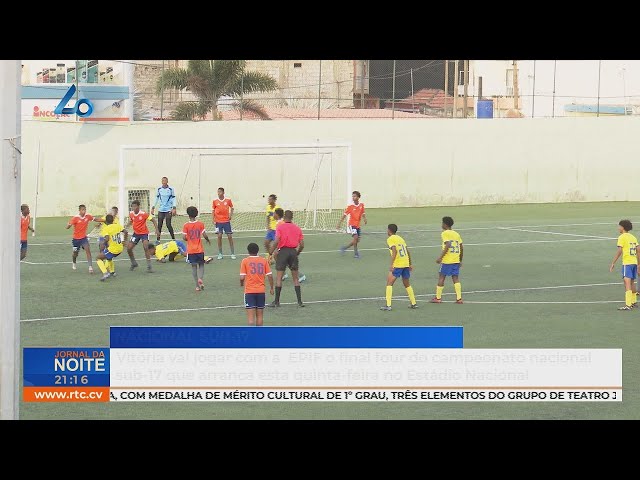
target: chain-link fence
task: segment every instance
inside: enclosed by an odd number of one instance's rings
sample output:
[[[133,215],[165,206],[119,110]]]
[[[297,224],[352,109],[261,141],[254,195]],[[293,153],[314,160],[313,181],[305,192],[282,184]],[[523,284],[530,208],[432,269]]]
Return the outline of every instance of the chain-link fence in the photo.
[[[640,114],[640,61],[600,60],[333,60],[289,60],[207,61],[218,76],[206,79],[206,70],[186,60],[128,61],[134,65],[134,118],[138,120],[181,119],[256,120],[383,118],[387,119],[470,118],[530,118],[580,116],[627,116]],[[200,88],[182,89],[165,86],[158,93],[159,78],[178,72]],[[186,108],[184,102],[192,102],[193,110]]]

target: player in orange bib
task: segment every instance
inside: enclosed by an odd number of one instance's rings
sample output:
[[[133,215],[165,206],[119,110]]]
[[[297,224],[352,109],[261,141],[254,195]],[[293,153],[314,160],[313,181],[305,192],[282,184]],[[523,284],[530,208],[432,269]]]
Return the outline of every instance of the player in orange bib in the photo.
[[[347,231],[348,234],[352,235],[352,241],[347,245],[340,248],[341,253],[344,254],[347,249],[353,246],[354,250],[354,258],[359,259],[358,245],[361,234],[360,223],[363,219],[365,226],[367,223],[364,204],[360,200],[361,195],[359,191],[353,191],[352,196],[353,203],[347,206],[336,228],[339,230],[342,223],[345,217],[349,216]]]
[[[218,190],[218,196],[212,201],[212,215],[218,242],[218,252],[217,260],[223,260],[222,245],[222,234],[226,233],[228,238],[231,255],[231,259],[235,260],[234,245],[232,234],[231,219],[233,215],[234,207],[232,200],[225,196],[225,191],[223,187],[219,187]]]
[[[127,251],[131,261],[130,271],[138,267],[138,265],[133,253],[134,248],[141,240],[143,247],[145,256],[147,263],[147,272],[152,274],[151,255],[149,248],[149,230],[147,226],[147,221],[151,221],[155,228],[156,235],[159,239],[159,230],[157,222],[153,215],[140,209],[140,203],[137,199],[131,203],[132,209],[129,214],[129,218],[124,228],[126,229],[129,225],[133,225],[133,234],[128,242]]]
[[[29,230],[35,233],[35,231],[30,225],[30,213],[29,206],[24,203],[21,207],[21,227],[20,250],[20,261],[27,257],[27,250],[28,246],[27,241],[27,231]]]
[[[187,262],[191,264],[193,277],[196,283],[196,293],[204,289],[203,276],[204,278],[204,266],[206,262],[204,250],[201,239],[203,236],[209,245],[211,242],[205,230],[205,224],[197,219],[198,215],[198,209],[194,206],[187,207],[187,213],[189,217],[189,221],[184,224],[183,229],[183,238],[187,243]]]
[[[262,326],[264,310],[266,299],[265,277],[268,277],[270,286],[270,294],[274,294],[273,276],[268,262],[265,258],[258,255],[259,249],[257,243],[250,243],[247,248],[249,256],[242,260],[240,268],[240,286],[244,286],[244,299],[248,322],[249,326]]]
[[[67,224],[66,229],[73,227],[74,231],[72,239],[72,269],[77,270],[76,261],[80,248],[84,249],[86,254],[88,265],[89,263],[89,273],[93,274],[92,259],[89,243],[87,236],[87,228],[90,222],[94,220],[94,216],[86,213],[86,206],[82,203],[79,207],[79,214],[71,218]]]

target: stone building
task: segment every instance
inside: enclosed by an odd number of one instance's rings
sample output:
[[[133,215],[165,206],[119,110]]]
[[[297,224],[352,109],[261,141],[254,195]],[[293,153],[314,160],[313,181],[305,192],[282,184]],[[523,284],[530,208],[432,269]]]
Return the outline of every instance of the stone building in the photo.
[[[355,62],[350,60],[248,60],[247,71],[257,71],[271,75],[278,81],[279,87],[277,91],[261,94],[252,94],[245,97],[257,100],[267,108],[317,108],[319,96],[321,109],[342,108],[353,108],[354,80]],[[194,99],[192,94],[171,89],[164,92],[163,96],[156,95],[156,85],[163,68],[181,67],[186,68],[187,60],[141,60],[136,62],[134,74],[134,90],[136,94],[135,117],[139,120],[149,120],[162,117],[167,118],[170,112],[177,102]]]

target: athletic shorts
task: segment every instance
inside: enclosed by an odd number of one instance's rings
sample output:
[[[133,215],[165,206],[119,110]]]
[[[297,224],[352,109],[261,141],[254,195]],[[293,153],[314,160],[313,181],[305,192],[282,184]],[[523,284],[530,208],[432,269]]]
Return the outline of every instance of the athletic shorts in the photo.
[[[138,234],[134,233],[131,237],[129,241],[135,245],[136,245],[142,240],[148,240],[149,236],[149,234]]]
[[[20,250],[27,250],[28,246],[27,248],[27,241],[20,241]]]
[[[459,275],[460,265],[459,263],[455,263],[453,264],[441,264],[439,272],[444,275],[447,276],[457,276]]]
[[[232,234],[232,228],[230,222],[225,222],[221,223],[216,221],[215,226],[215,234],[219,233]]]
[[[245,301],[245,308],[250,309],[255,308],[260,309],[264,309],[265,305],[266,293],[244,293]]]
[[[108,250],[109,249],[104,249],[102,253],[104,254],[107,260],[111,260],[120,255],[121,251],[120,253],[113,253]]]
[[[404,267],[400,268],[394,268],[392,272],[392,275],[397,278],[409,279],[410,277],[410,273],[411,271],[409,267]]]
[[[204,252],[202,253],[189,253],[187,256],[187,262],[191,264],[203,264],[205,263],[205,259]]]
[[[72,239],[72,241],[73,251],[76,252],[80,250],[80,248],[86,249],[85,247],[89,245],[88,239],[89,238],[85,237],[81,239]]]
[[[275,230],[269,230],[266,232],[265,239],[269,241],[274,241],[275,239]]]
[[[636,279],[637,277],[637,265],[630,264],[632,265],[623,265],[622,268],[622,277],[625,278]]]
[[[292,271],[297,271],[299,264],[298,256],[297,252],[295,248],[283,247],[285,248],[278,249],[278,253],[276,257],[276,271],[285,271],[288,266]]]
[[[356,236],[356,234],[359,238],[361,235],[361,231],[360,227],[357,227],[349,225],[347,228],[347,233],[353,236]]]

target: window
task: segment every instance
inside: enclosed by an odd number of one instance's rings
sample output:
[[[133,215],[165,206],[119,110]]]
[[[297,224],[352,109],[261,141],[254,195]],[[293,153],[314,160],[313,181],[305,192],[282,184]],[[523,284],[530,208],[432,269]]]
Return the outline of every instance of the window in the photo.
[[[506,86],[509,87],[513,87],[514,82],[513,81],[514,70],[512,69],[507,69],[506,72]]]
[[[300,68],[302,67],[302,63],[294,63],[294,68]]]

